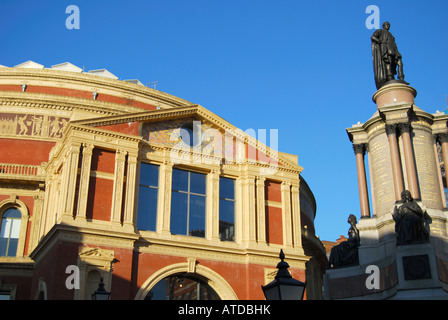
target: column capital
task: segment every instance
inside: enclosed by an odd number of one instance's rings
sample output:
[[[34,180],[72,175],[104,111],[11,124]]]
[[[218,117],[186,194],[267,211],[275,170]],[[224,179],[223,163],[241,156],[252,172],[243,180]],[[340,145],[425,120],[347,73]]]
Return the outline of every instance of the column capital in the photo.
[[[448,133],[437,133],[439,134],[435,134],[435,138],[442,144],[443,143],[448,142]]]
[[[408,122],[404,122],[406,123],[398,123],[398,129],[400,133],[401,134],[406,133],[410,133],[412,129],[412,127],[410,123]]]
[[[397,130],[397,128],[398,124],[394,123],[395,124],[386,124],[385,127],[386,133],[388,136],[392,134],[396,134]]]
[[[366,151],[366,144],[353,144],[353,148],[355,155],[358,154],[362,154],[364,157],[364,155]]]
[[[94,145],[89,143],[82,143],[83,150],[83,154],[85,155],[92,154],[94,147]]]

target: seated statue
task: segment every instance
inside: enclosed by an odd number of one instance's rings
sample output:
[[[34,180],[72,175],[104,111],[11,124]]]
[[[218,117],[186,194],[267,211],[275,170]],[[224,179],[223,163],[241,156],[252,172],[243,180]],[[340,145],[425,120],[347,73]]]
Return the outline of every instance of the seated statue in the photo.
[[[395,222],[395,230],[397,237],[397,245],[404,245],[426,243],[429,241],[429,233],[425,225],[426,221],[430,219],[429,215],[421,209],[419,205],[414,200],[408,190],[404,190],[401,195],[403,203],[400,207],[394,207],[394,212],[392,215]]]
[[[342,242],[331,249],[328,267],[344,267],[358,265],[359,263],[358,253],[358,249],[360,242],[359,232],[356,226],[357,221],[356,217],[351,213],[348,219],[348,223],[351,225],[348,231],[348,235],[349,237],[347,241]]]

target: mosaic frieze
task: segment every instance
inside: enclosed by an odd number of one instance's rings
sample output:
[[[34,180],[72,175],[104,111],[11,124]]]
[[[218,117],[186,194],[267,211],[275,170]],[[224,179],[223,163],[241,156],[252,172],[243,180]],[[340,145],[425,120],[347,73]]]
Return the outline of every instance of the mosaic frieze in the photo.
[[[164,122],[153,122],[143,124],[142,129],[143,139],[151,143],[171,147],[171,148],[182,147],[182,149],[191,148],[211,156],[234,158],[236,143],[236,138],[223,130],[217,130],[207,123],[192,119],[177,119]]]
[[[9,113],[0,113],[0,136],[27,136],[53,138],[60,138],[64,129],[70,119],[64,117],[45,115],[29,114]]]

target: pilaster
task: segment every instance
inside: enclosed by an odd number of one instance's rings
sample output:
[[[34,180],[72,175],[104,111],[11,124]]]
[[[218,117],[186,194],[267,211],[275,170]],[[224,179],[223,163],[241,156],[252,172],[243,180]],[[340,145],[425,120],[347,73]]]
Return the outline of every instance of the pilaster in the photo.
[[[121,221],[122,203],[123,197],[124,179],[125,165],[127,152],[120,150],[116,150],[115,163],[113,193],[111,209],[111,223],[117,225],[121,225]]]
[[[206,238],[213,241],[219,241],[219,170],[212,170],[207,176],[207,193],[206,224]]]
[[[71,220],[74,218],[74,203],[76,184],[78,168],[79,157],[81,144],[74,144],[69,146],[67,156],[64,167],[62,182],[62,186],[61,195],[66,195],[65,197],[63,196],[61,203],[62,217],[63,219],[68,218]]]
[[[257,240],[259,244],[266,244],[266,220],[265,197],[265,184],[266,178],[262,176],[257,176],[256,183],[256,197],[257,219]]]
[[[301,236],[302,231],[301,230],[300,204],[300,181],[299,184],[293,183],[291,186],[291,199],[292,221],[293,243],[294,248],[301,248],[302,245]]]
[[[245,242],[249,245],[256,243],[256,230],[257,226],[256,222],[255,201],[255,176],[247,174],[242,178],[243,210],[243,220],[242,231],[243,242]]]
[[[292,230],[293,226],[292,226],[291,203],[291,183],[287,182],[282,182],[281,187],[282,211],[283,221],[282,226],[283,224],[283,243],[286,247],[290,247],[293,245]]]
[[[157,226],[156,231],[163,235],[170,236],[170,224],[171,202],[171,189],[172,183],[173,163],[169,162],[165,162],[164,164],[160,165],[159,172],[159,191],[158,198],[157,221]]]
[[[126,189],[125,194],[125,203],[123,221],[123,225],[128,227],[134,229],[134,225],[135,207],[136,184],[137,178],[136,180],[137,173],[138,153],[129,153],[127,159]]]
[[[94,146],[91,144],[83,144],[83,148],[82,163],[81,168],[79,189],[78,198],[78,203],[76,216],[76,220],[82,222],[86,221],[86,214],[90,177],[92,157]]]

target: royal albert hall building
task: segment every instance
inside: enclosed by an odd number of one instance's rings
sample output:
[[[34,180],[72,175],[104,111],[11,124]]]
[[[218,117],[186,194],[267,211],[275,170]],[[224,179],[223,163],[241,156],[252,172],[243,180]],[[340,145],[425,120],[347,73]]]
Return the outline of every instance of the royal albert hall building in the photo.
[[[137,80],[121,80],[105,69],[84,71],[69,62],[47,67],[31,61],[12,67],[0,66],[0,298],[13,300],[52,299],[90,299],[102,280],[112,300],[179,299],[265,299],[261,287],[274,279],[281,248],[285,254],[290,273],[296,279],[306,283],[306,299],[322,299],[322,276],[326,263],[325,250],[313,231],[316,206],[313,194],[302,177],[296,156],[275,151],[252,136],[203,107],[143,85]]]

